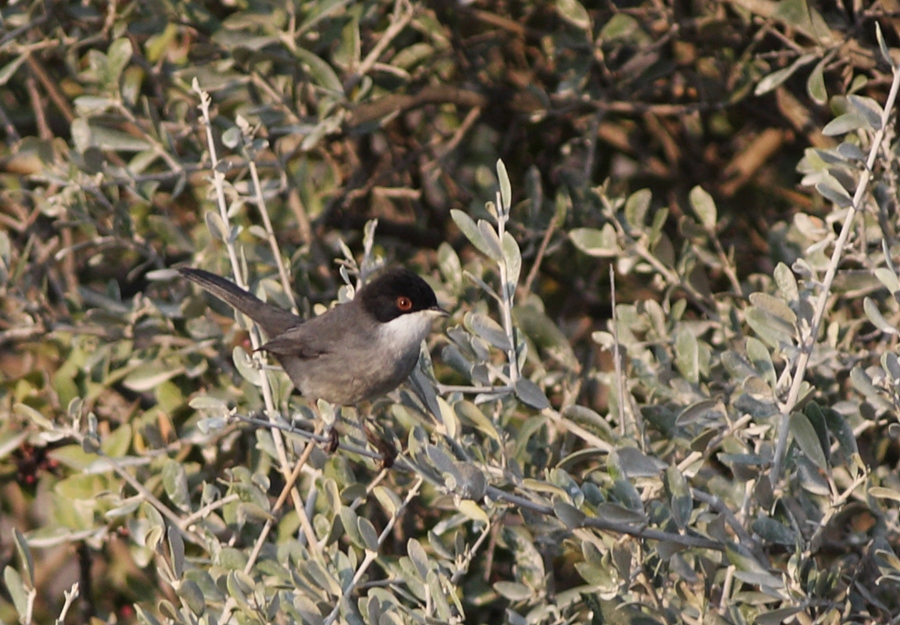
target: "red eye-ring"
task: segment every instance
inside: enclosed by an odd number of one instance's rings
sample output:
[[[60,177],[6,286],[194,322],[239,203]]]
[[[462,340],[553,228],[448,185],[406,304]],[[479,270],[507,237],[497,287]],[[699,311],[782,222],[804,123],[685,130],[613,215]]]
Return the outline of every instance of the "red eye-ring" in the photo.
[[[405,296],[399,296],[396,301],[396,304],[399,310],[403,312],[407,312],[411,310],[413,306],[412,302],[410,298]]]

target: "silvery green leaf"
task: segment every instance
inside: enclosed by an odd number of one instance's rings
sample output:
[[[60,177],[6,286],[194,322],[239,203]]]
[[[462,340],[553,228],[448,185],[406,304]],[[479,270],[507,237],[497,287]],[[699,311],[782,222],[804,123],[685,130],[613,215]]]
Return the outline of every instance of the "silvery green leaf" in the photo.
[[[301,63],[306,65],[313,83],[322,88],[335,94],[342,96],[344,95],[343,85],[340,79],[329,64],[325,60],[306,49],[299,46],[293,46],[291,49]]]
[[[762,338],[775,347],[779,347],[783,344],[794,344],[796,316],[784,302],[764,293],[755,293],[750,295],[750,300],[753,305],[746,311],[746,320],[753,330]]]
[[[629,196],[626,201],[624,209],[625,220],[631,228],[640,232],[645,228],[646,222],[646,216],[649,210],[652,199],[652,192],[648,189],[640,189]]]
[[[493,246],[485,237],[484,233],[469,215],[454,208],[451,212],[451,217],[463,234],[475,248],[493,260],[499,260],[501,256],[500,251],[499,240]],[[493,234],[496,239],[496,232],[489,228]]]
[[[359,525],[358,521],[359,517],[351,507],[343,505],[336,509],[334,508],[331,509],[338,514],[347,539],[355,546],[361,548],[365,548],[365,544],[359,529]]]
[[[142,607],[138,604],[134,604],[135,611],[136,615],[142,624],[147,625],[160,625],[160,623],[153,614],[147,611]]]
[[[16,415],[27,418],[40,428],[46,430],[55,430],[55,424],[36,409],[24,403],[16,403],[13,407],[13,411]]]
[[[122,382],[123,386],[135,392],[144,392],[153,390],[166,381],[184,372],[180,367],[175,368],[159,361],[149,361],[139,365],[124,378]]]
[[[235,126],[231,126],[221,135],[223,145],[224,145],[230,149],[233,149],[239,145],[241,141],[241,130]]]
[[[177,586],[177,594],[184,602],[195,616],[200,616],[205,612],[206,604],[204,593],[196,582],[191,579],[185,579]]]
[[[566,526],[570,530],[577,529],[583,526],[586,516],[586,514],[574,506],[566,502],[557,499],[553,505],[554,513]]]
[[[185,553],[184,542],[180,532],[175,527],[171,525],[167,527],[167,540],[169,547],[170,559],[176,580],[181,580],[184,573],[184,563]]]
[[[26,590],[24,583],[20,574],[10,566],[4,568],[4,582],[14,606],[20,617],[20,622],[33,622],[28,617],[31,612],[29,608],[30,603],[29,596],[35,590]]]
[[[826,56],[819,61],[810,74],[806,83],[807,92],[813,102],[820,106],[824,106],[828,100],[828,96],[824,78],[824,68],[831,60],[830,56]]]
[[[614,257],[619,253],[617,241],[617,236],[614,227],[610,224],[605,224],[602,229],[588,228],[577,228],[570,231],[568,236],[577,249],[590,256],[597,257]]]
[[[18,555],[19,562],[27,580],[29,588],[34,588],[34,560],[30,548],[24,535],[20,532],[18,528],[13,528],[12,534]]]
[[[582,4],[576,0],[556,0],[555,4],[557,11],[562,18],[574,26],[588,33],[592,31],[590,15]]]
[[[754,95],[759,96],[768,93],[781,85],[789,78],[800,68],[816,59],[818,55],[813,53],[809,53],[799,57],[789,66],[776,71],[769,74],[759,81],[754,91]]]
[[[207,227],[213,237],[214,238],[220,241],[226,241],[228,236],[229,229],[219,213],[214,211],[207,210],[204,215]]]
[[[789,421],[789,428],[795,440],[800,448],[804,453],[820,470],[827,471],[828,465],[826,457],[821,446],[820,440],[813,426],[807,417],[798,411],[791,414]]]
[[[464,325],[474,334],[482,338],[495,347],[502,350],[507,351],[513,348],[505,331],[496,321],[484,314],[471,312],[464,315]]]
[[[477,466],[467,463],[456,463],[456,467],[458,484],[454,494],[462,499],[474,501],[480,501],[484,496],[487,486],[487,480],[483,472]]]
[[[479,277],[473,274],[466,270],[464,270],[462,275],[477,285],[483,290],[497,301],[501,301],[499,295],[486,283]]]
[[[675,422],[679,426],[683,427],[707,421],[713,418],[717,420],[721,417],[721,413],[718,408],[719,404],[718,401],[711,399],[703,399],[692,404],[683,409],[678,415]]]
[[[522,262],[520,250],[518,244],[512,235],[507,231],[505,231],[502,240],[502,250],[507,272],[507,279],[513,292],[519,280]]]
[[[793,304],[799,301],[799,288],[795,276],[789,267],[780,261],[776,266],[773,275],[780,292],[787,302]]]
[[[462,267],[458,256],[452,246],[445,242],[442,242],[438,249],[438,261],[441,273],[445,281],[451,285],[456,290],[460,290],[462,279]]]
[[[894,69],[896,66],[890,54],[889,49],[884,39],[880,25],[877,20],[875,23],[876,31],[876,36],[881,54],[884,60]]]
[[[617,451],[620,468],[628,478],[641,477],[651,477],[659,475],[667,466],[666,464],[657,458],[646,455],[636,448],[632,447],[620,447]]]
[[[709,232],[714,232],[717,221],[717,211],[715,203],[711,195],[704,189],[698,185],[691,189],[689,196],[689,200],[693,210],[703,226]]]
[[[684,529],[690,521],[693,508],[693,502],[689,486],[682,472],[676,466],[669,466],[666,470],[665,483],[670,498],[670,502],[672,517],[679,529]]]
[[[493,584],[493,587],[496,592],[507,600],[516,602],[528,600],[533,597],[533,592],[527,585],[516,582],[504,581],[498,581]]]
[[[537,410],[543,410],[550,407],[549,401],[540,387],[530,380],[526,378],[519,378],[515,385],[516,396],[525,404]]]
[[[889,322],[884,317],[872,299],[867,296],[864,300],[864,311],[867,317],[874,326],[880,330],[889,334],[895,335],[900,334],[895,326],[894,326]]]
[[[776,372],[772,361],[770,352],[761,341],[753,337],[747,337],[746,341],[747,355],[754,367],[761,377],[768,385],[773,390],[776,383]]]
[[[874,99],[856,94],[851,94],[847,96],[848,102],[858,114],[866,120],[867,125],[876,130],[880,130],[882,126],[882,121],[884,112],[882,108]]]
[[[849,112],[841,115],[830,122],[822,129],[822,133],[827,136],[836,136],[845,134],[860,129],[872,130],[868,123],[867,119],[857,112]]]
[[[465,399],[454,404],[453,408],[459,418],[470,423],[499,443],[501,439],[496,427],[490,419],[473,403]]]
[[[900,280],[892,269],[885,267],[880,267],[875,269],[874,273],[877,279],[893,294],[900,292]]]
[[[856,144],[844,141],[836,148],[841,155],[848,159],[863,163],[866,159],[866,155]]]
[[[261,377],[262,373],[255,365],[254,361],[243,348],[239,346],[235,346],[233,350],[233,361],[237,370],[243,378],[254,386],[261,387],[262,383]]]
[[[791,546],[795,545],[798,538],[796,531],[768,516],[760,516],[751,524],[751,529],[763,539],[768,544],[775,544]]]
[[[699,380],[699,349],[697,339],[691,331],[682,326],[678,330],[675,339],[675,362],[678,369],[687,381],[696,384]]]
[[[597,508],[597,516],[602,519],[610,522],[619,523],[642,523],[646,521],[646,515],[618,504],[606,502],[601,504]]]
[[[420,542],[414,538],[410,538],[407,542],[407,554],[414,566],[417,574],[423,581],[431,569],[428,557]]]
[[[502,257],[502,246],[497,232],[491,224],[487,220],[480,219],[477,223],[478,228],[489,248],[489,251],[485,252],[488,257],[495,261],[499,262]]]
[[[785,608],[780,608],[760,613],[755,616],[754,620],[757,625],[780,625],[783,623],[792,622],[792,617],[805,609],[801,607],[789,607]]]
[[[846,208],[852,206],[852,198],[844,188],[833,177],[828,176],[814,186],[817,192],[826,199],[833,202],[840,208]]]
[[[357,520],[359,532],[365,546],[368,551],[377,551],[379,546],[379,538],[373,524],[365,517],[360,516]]]
[[[163,484],[168,497],[177,507],[183,511],[190,511],[190,501],[188,485],[186,473],[183,465],[170,458],[163,466],[162,475]]]
[[[209,395],[200,395],[192,398],[189,402],[189,406],[195,410],[216,411],[228,411],[228,405],[220,399]]]
[[[508,213],[512,202],[512,194],[510,180],[505,165],[502,160],[498,160],[496,166],[502,204],[502,213]]]

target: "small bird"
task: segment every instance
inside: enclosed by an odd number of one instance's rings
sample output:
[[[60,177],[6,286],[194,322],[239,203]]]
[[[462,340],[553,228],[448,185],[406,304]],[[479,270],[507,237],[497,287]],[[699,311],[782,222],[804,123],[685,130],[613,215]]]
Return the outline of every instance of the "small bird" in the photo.
[[[388,393],[406,380],[417,364],[421,342],[427,335],[435,318],[448,315],[438,305],[434,291],[422,278],[403,268],[389,269],[364,285],[352,300],[338,305],[319,316],[306,320],[290,312],[264,302],[226,279],[203,270],[184,267],[178,269],[184,277],[202,287],[254,320],[268,336],[269,341],[260,347],[276,358],[301,394],[313,400],[322,399],[339,406],[350,406]]]

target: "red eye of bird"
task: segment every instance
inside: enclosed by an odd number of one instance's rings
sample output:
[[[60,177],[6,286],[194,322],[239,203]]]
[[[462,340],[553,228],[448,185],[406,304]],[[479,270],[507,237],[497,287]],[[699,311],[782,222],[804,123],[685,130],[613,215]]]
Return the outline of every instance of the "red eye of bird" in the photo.
[[[396,301],[396,304],[400,311],[407,312],[411,310],[413,305],[410,298],[405,296],[399,296]]]

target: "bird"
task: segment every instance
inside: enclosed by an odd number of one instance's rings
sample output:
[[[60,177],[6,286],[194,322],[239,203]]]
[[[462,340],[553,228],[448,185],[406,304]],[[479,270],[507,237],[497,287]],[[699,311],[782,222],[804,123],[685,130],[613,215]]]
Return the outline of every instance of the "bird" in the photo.
[[[338,406],[352,406],[375,399],[395,389],[409,377],[418,361],[421,342],[430,332],[433,320],[449,314],[439,306],[433,289],[418,275],[402,267],[385,270],[363,286],[352,300],[337,305],[321,315],[305,320],[291,312],[265,302],[227,279],[200,269],[180,266],[179,273],[252,319],[269,338],[260,348],[270,354],[279,362],[297,390],[312,401],[321,399]]]

